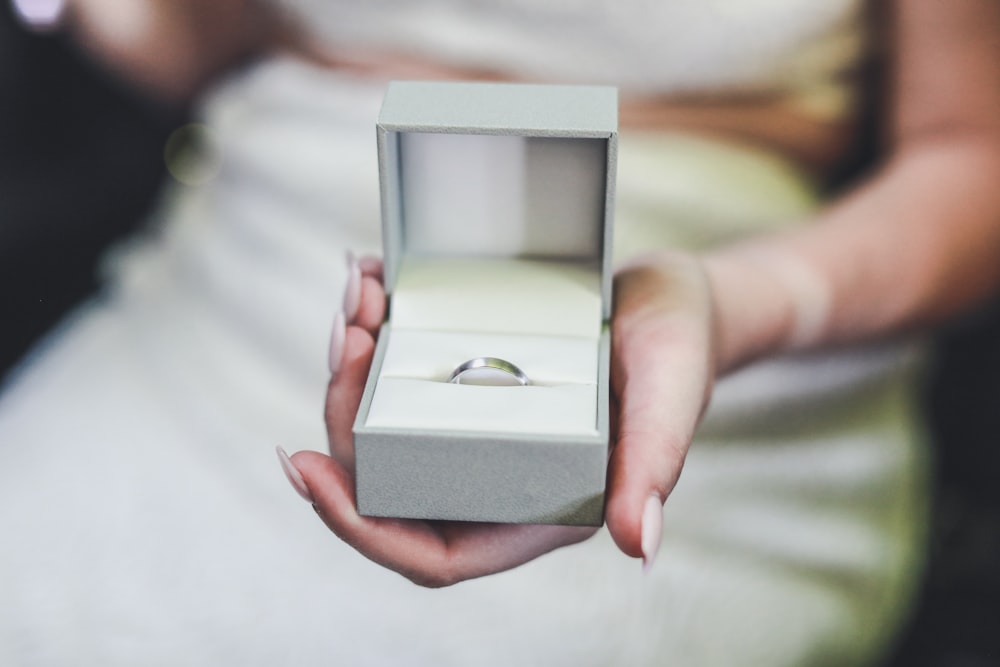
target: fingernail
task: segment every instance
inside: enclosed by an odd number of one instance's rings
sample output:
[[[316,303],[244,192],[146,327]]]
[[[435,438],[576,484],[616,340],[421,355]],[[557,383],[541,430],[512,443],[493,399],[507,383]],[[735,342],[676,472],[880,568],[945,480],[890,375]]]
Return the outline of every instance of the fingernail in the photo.
[[[338,312],[335,316],[332,328],[329,350],[328,364],[331,377],[335,378],[337,375],[341,366],[346,337],[346,329],[345,316],[343,312]]]
[[[360,304],[361,294],[361,283],[362,277],[359,263],[353,252],[347,251],[348,275],[344,295],[342,308],[347,322],[351,322],[355,318]]]
[[[305,482],[301,474],[294,465],[288,455],[282,447],[278,446],[276,450],[282,469],[291,485],[302,498],[311,503],[315,503],[314,499]]]
[[[379,276],[382,274],[383,270],[382,260],[376,257],[366,256],[358,259],[359,267],[363,275],[364,274]]]
[[[647,500],[644,507],[641,522],[641,545],[643,564],[643,572],[647,574],[651,570],[660,546],[662,531],[662,503],[657,495],[653,494]]]

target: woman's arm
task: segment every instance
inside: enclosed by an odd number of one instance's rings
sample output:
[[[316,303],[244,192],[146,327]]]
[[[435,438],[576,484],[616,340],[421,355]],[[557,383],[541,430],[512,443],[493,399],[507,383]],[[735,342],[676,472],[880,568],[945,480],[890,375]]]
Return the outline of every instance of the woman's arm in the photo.
[[[290,17],[271,4],[260,0],[130,0],[123,2],[112,0],[68,0],[63,25],[85,51],[114,75],[137,87],[152,98],[172,104],[187,102],[218,76],[268,49],[305,43]]]
[[[723,367],[731,367],[765,353],[789,347],[859,341],[942,319],[984,298],[1000,281],[1000,4],[989,0],[960,0],[948,4],[924,0],[896,0],[894,75],[889,107],[887,160],[870,180],[824,213],[816,224],[780,238],[728,250],[707,259],[720,305]],[[737,304],[750,303],[775,316],[755,318]],[[760,276],[758,281],[746,283],[749,275]]]
[[[607,523],[620,547],[628,554],[642,556],[642,516],[647,497],[666,498],[677,478],[696,421],[689,405],[680,419],[661,400],[677,391],[663,369],[677,367],[681,360],[662,360],[673,339],[682,338],[686,347],[695,345],[690,332],[699,314],[687,318],[667,301],[680,286],[693,282],[705,271],[714,336],[711,375],[719,375],[756,359],[795,349],[850,343],[888,336],[952,315],[988,296],[1000,282],[1000,5],[992,0],[896,0],[886,160],[870,179],[824,212],[813,225],[711,253],[699,267],[686,258],[653,255],[626,269],[620,276],[615,335],[618,362],[630,373],[622,382],[622,437],[612,466]],[[646,511],[652,522],[660,515]]]

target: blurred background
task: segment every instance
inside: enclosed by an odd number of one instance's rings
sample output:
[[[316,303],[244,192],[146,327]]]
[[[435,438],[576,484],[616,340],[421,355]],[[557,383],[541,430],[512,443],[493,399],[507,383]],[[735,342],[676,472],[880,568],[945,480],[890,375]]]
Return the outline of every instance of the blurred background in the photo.
[[[105,248],[137,227],[151,207],[166,173],[163,157],[164,143],[171,130],[183,121],[185,110],[159,108],[103,75],[64,38],[53,33],[27,31],[15,15],[10,2],[0,2],[0,374],[5,373],[38,337],[54,325],[67,310],[97,289],[97,260]]]
[[[168,175],[164,160],[166,142],[173,130],[184,125],[188,110],[157,105],[102,72],[59,32],[27,30],[7,2],[0,2],[0,374],[6,374],[40,337],[83,300],[96,294],[100,287],[99,259],[107,247],[141,226]],[[945,329],[937,336],[935,360],[928,372],[925,395],[937,464],[929,571],[914,618],[891,663],[894,667],[983,667],[1000,665],[1000,469],[1000,303],[996,303]]]

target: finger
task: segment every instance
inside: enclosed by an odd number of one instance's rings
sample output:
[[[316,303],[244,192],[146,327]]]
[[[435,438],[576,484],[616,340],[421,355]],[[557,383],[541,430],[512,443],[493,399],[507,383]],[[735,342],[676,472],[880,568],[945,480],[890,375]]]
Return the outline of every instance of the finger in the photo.
[[[509,525],[439,522],[367,517],[359,515],[355,508],[352,476],[335,461],[315,452],[304,451],[296,454],[292,459],[310,492],[319,515],[330,530],[371,560],[395,571],[420,585],[438,587],[512,568],[558,547],[584,540],[594,532],[594,528],[528,525]]]
[[[445,522],[442,532],[448,544],[452,580],[462,580],[483,576],[514,568],[558,548],[586,540],[598,531],[596,527],[566,526],[526,524],[449,524]]]
[[[342,310],[348,324],[352,324],[356,317],[361,300],[363,275],[358,260],[352,251],[346,252],[347,270],[347,275],[342,302]]]
[[[609,462],[607,524],[616,543],[627,554],[651,562],[659,542],[662,504],[676,484],[695,428],[701,416],[711,384],[711,328],[709,293],[699,268],[687,264],[632,268],[616,280],[616,314],[614,326],[612,383],[619,401],[617,442]]]
[[[347,265],[347,280],[345,284],[342,309],[348,324],[358,324],[372,332],[381,324],[385,310],[385,293],[382,285],[383,277],[383,264],[380,259],[369,256],[358,258],[349,250],[346,255]]]
[[[354,324],[368,331],[372,336],[376,336],[380,327],[384,320],[386,311],[386,300],[384,288],[376,278],[366,275],[361,278],[361,290],[360,299],[354,320]]]
[[[325,409],[325,415],[331,454],[349,470],[353,470],[354,461],[353,448],[353,424],[362,398],[374,352],[375,342],[371,334],[359,327],[353,326],[346,328],[343,348],[337,373],[331,380],[328,387]]]
[[[358,258],[358,262],[362,275],[371,277],[375,279],[380,283],[384,283],[384,267],[383,260],[378,257],[369,255]]]
[[[420,554],[422,558],[432,561],[439,558],[444,543],[441,537],[429,524],[408,520],[364,517],[358,514],[355,508],[353,476],[338,462],[317,452],[301,451],[292,456],[293,465],[300,474],[312,498],[317,513],[330,530],[351,546],[372,560],[407,576],[410,572],[401,569],[399,561],[406,561],[405,554]]]

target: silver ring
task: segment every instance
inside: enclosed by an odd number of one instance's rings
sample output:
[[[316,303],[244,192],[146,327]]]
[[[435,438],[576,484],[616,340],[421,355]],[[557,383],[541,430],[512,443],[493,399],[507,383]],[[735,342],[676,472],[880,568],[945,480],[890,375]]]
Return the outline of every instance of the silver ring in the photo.
[[[496,357],[477,357],[464,362],[456,367],[447,382],[462,384],[462,377],[465,373],[479,369],[490,369],[499,371],[508,375],[515,380],[517,385],[526,386],[532,383],[530,379],[519,367],[512,363]]]

